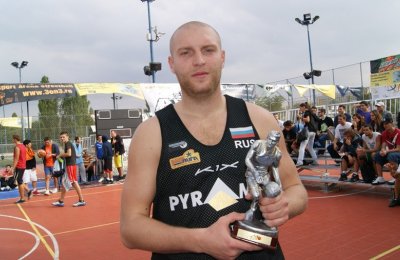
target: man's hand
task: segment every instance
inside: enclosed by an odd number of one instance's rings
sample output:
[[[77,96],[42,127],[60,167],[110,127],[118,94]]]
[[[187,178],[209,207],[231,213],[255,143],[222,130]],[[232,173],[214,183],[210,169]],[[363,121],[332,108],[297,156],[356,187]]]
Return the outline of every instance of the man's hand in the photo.
[[[289,220],[289,204],[284,192],[285,191],[281,191],[281,192],[277,197],[273,198],[262,197],[259,201],[259,207],[266,224],[271,227],[277,227],[282,225]]]
[[[263,249],[259,247],[236,239],[231,237],[231,231],[229,227],[232,223],[238,220],[243,220],[245,215],[242,213],[233,212],[229,214],[220,218],[219,220],[209,227],[205,229],[200,243],[201,251],[212,256],[217,259],[236,259],[239,255],[245,251],[257,251]]]

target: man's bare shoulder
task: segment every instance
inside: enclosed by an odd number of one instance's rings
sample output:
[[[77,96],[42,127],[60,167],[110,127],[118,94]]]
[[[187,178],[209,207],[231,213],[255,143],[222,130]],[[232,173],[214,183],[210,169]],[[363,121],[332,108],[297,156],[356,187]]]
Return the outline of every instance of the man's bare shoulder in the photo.
[[[268,132],[272,130],[276,130],[279,131],[280,129],[276,120],[272,114],[266,109],[262,107],[252,103],[246,102],[246,104],[250,117],[250,118],[257,130],[260,135],[260,139],[265,139]]]
[[[148,146],[151,144],[159,145],[160,142],[161,144],[161,134],[159,122],[156,116],[151,118],[141,123],[135,131],[134,135],[133,135],[132,139],[135,145],[136,144],[141,146],[144,145]]]

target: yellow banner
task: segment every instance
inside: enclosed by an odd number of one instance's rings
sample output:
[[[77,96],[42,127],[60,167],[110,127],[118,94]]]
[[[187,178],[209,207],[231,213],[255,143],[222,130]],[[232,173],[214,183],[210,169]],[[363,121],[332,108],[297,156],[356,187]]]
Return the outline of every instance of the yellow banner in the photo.
[[[399,86],[400,84],[400,69],[395,69],[397,70],[392,70],[371,74],[371,79],[370,77],[371,85],[372,86]]]
[[[139,84],[135,84],[131,83],[130,84],[118,83],[76,83],[75,86],[77,92],[80,96],[92,94],[121,94],[131,96],[140,99],[145,100]]]

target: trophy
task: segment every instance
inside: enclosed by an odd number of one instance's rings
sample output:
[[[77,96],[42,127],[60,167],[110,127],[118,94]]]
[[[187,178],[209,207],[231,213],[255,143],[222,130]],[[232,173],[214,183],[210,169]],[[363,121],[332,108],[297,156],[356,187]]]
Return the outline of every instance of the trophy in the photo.
[[[277,146],[281,134],[277,131],[271,131],[266,140],[256,140],[251,147],[247,155],[245,160],[247,168],[246,175],[247,189],[252,195],[252,202],[250,208],[245,214],[245,220],[234,222],[231,226],[231,235],[235,238],[268,249],[275,249],[278,241],[278,229],[275,227],[270,227],[264,223],[258,204],[260,196],[264,196],[273,198],[280,194],[282,188],[279,176],[278,166],[281,158],[281,152]]]

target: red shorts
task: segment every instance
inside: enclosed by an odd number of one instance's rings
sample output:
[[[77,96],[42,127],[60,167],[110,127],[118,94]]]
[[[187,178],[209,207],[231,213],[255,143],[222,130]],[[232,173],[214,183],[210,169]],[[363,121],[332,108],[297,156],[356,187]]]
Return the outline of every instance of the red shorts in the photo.
[[[66,168],[66,172],[71,183],[71,184],[75,182],[77,182],[77,169],[76,165],[67,165]]]

